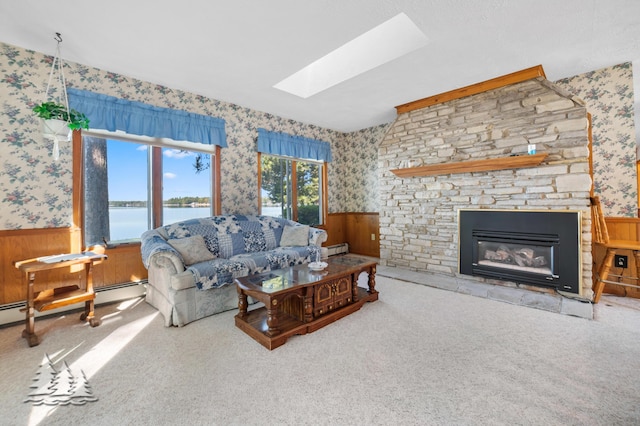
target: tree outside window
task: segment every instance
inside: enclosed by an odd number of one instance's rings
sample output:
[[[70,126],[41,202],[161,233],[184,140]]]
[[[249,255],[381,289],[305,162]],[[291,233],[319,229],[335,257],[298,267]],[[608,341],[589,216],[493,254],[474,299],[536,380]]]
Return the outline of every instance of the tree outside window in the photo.
[[[318,225],[323,223],[322,212],[323,195],[322,190],[323,163],[303,160],[298,160],[262,154],[260,163],[261,169],[261,195],[262,203],[261,208],[262,214],[282,217],[310,225]]]
[[[180,147],[156,146],[122,138],[115,140],[99,137],[83,136],[84,162],[83,190],[84,206],[84,217],[83,224],[85,245],[126,242],[138,240],[143,232],[154,227],[194,218],[211,216],[213,212],[211,154],[192,151]]]

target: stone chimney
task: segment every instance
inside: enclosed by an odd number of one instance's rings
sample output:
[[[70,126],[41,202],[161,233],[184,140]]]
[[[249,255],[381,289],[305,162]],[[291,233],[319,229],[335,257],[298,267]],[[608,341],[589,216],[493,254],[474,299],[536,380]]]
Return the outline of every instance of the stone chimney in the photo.
[[[439,96],[448,101],[440,102],[434,96],[428,106],[401,110],[379,146],[380,193],[380,261],[382,265],[453,276],[458,275],[458,210],[464,209],[539,210],[574,210],[582,212],[582,297],[592,299],[591,271],[592,267],[589,197],[591,186],[589,143],[589,119],[584,103],[542,76],[536,76],[483,91],[481,85],[474,85],[476,91],[460,90],[459,94],[474,93],[465,97]],[[506,165],[495,170],[451,172],[446,170],[432,172],[428,175],[400,177],[407,174],[408,167],[462,165],[471,161],[504,159]],[[537,154],[547,154],[539,165],[514,168],[508,166],[510,156],[526,156],[533,145]],[[508,286],[517,286],[513,283],[471,277],[476,280]],[[532,291],[551,291],[547,289],[525,286]]]

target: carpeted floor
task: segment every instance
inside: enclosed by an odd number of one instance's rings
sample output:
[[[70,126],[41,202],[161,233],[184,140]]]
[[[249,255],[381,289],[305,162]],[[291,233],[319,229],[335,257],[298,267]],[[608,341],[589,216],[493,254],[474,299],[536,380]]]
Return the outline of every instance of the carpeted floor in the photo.
[[[39,424],[234,425],[319,425],[424,425],[631,425],[640,424],[640,301],[606,296],[596,307],[594,321],[461,294],[379,276],[376,281],[381,300],[366,305],[359,311],[309,335],[293,337],[282,347],[270,352],[234,326],[234,310],[191,323],[183,328],[165,328],[159,314],[141,299],[98,307],[97,313],[104,323],[95,329],[78,321],[77,313],[37,320],[36,331],[43,336],[40,346],[29,348],[21,336],[22,324],[0,329],[0,424],[15,425]],[[46,406],[23,401],[46,353],[57,367],[66,362],[73,373],[83,372],[97,401],[88,401],[84,405]]]

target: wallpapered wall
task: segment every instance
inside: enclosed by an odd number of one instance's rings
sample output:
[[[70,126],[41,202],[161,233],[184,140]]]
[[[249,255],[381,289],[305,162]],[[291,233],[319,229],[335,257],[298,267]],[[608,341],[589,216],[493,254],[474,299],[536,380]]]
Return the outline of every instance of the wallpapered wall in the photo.
[[[605,216],[637,216],[637,210],[636,147],[634,117],[634,101],[632,63],[621,64],[557,81],[557,84],[585,101],[588,110],[592,115],[593,160],[594,176],[594,192],[600,196]]]
[[[258,127],[323,140],[331,143],[334,161],[329,166],[329,212],[362,211],[377,211],[377,180],[375,168],[379,136],[384,126],[347,134],[297,122],[232,104],[153,84],[106,71],[68,62],[65,71],[68,86],[165,107],[218,117],[225,120],[228,148],[223,149],[221,157],[222,179],[221,185],[222,211],[228,213],[257,214],[258,206],[256,138]],[[31,111],[33,105],[43,101],[52,61],[51,56],[0,43],[0,152],[0,229],[21,229],[70,226],[72,207],[71,145],[61,144],[59,161],[54,161],[51,154],[51,142],[42,139],[38,120]]]
[[[224,102],[138,80],[106,71],[68,62],[65,75],[70,86],[160,106],[214,116],[225,120],[229,148],[222,149],[222,210],[226,213],[256,214],[258,210],[255,140],[258,127],[324,140],[331,143],[334,161],[329,165],[329,212],[379,212],[379,197],[377,167],[377,147],[388,128],[386,124],[346,134],[294,121]],[[0,229],[22,229],[70,226],[72,214],[71,144],[61,144],[60,160],[54,161],[51,155],[51,143],[42,139],[37,118],[31,112],[31,106],[43,100],[52,58],[44,54],[0,43],[0,215]],[[635,216],[637,198],[633,114],[633,93],[631,63],[626,63],[555,82],[585,100],[593,118],[594,160],[596,192],[603,197],[605,212],[609,216]]]

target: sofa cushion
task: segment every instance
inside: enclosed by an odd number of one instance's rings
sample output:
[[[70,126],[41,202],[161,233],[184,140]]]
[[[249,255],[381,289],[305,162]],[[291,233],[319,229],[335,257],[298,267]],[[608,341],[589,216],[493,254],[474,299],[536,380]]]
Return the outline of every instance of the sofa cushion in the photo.
[[[186,266],[190,265],[208,260],[215,259],[214,255],[208,250],[202,235],[195,235],[188,237],[175,239],[171,239],[167,241],[171,246],[175,248],[182,257]]]
[[[320,250],[317,246],[291,246],[289,247],[280,247],[273,250],[251,253],[244,253],[233,256],[230,260],[240,262],[244,264],[248,270],[248,274],[256,274],[284,268],[304,263],[308,263],[315,259],[316,255]]]
[[[191,266],[187,269],[193,274],[196,286],[200,290],[207,290],[233,284],[235,278],[248,275],[249,271],[244,263],[227,259],[222,259],[218,258],[205,262],[198,263]]]
[[[309,226],[305,225],[301,225],[297,226],[285,226],[283,230],[282,236],[280,242],[280,246],[286,247],[289,246],[305,246],[309,245]]]

